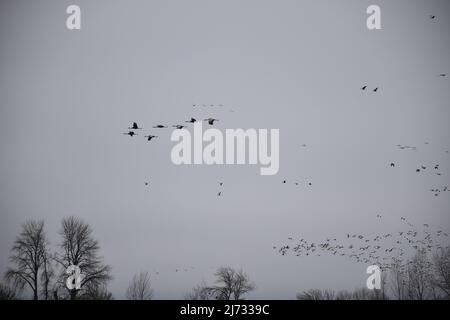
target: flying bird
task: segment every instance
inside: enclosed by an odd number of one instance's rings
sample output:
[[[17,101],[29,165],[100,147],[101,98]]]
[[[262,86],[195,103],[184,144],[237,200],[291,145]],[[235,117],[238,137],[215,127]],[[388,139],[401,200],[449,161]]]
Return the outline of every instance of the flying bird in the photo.
[[[147,141],[151,141],[153,138],[157,138],[159,136],[149,135],[144,137],[147,138]]]
[[[376,87],[373,91],[373,92],[377,92],[378,91],[378,87]]]
[[[206,121],[207,121],[209,125],[213,125],[215,121],[219,121],[218,119],[210,118],[206,119],[203,120]]]
[[[153,128],[167,128],[167,126],[161,125],[155,125],[157,126],[153,126]]]
[[[196,119],[191,117],[192,118],[188,121],[184,121],[187,123],[195,123],[197,120]]]
[[[127,129],[131,129],[134,130],[143,129],[141,128],[140,128],[136,122],[133,122],[132,126]]]
[[[129,131],[128,133],[122,133],[125,135],[130,135],[128,136],[133,137],[135,135],[136,135],[138,134],[133,131]]]
[[[361,88],[363,90],[364,90],[368,87],[366,85]]]
[[[172,127],[175,127],[177,129],[181,129],[186,128],[186,126],[180,125],[172,125]]]

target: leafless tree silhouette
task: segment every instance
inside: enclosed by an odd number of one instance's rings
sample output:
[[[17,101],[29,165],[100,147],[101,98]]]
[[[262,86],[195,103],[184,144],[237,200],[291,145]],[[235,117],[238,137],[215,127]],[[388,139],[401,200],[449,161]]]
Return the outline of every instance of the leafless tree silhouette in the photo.
[[[127,299],[132,300],[151,300],[153,296],[153,290],[151,287],[150,277],[148,272],[141,272],[138,274],[134,275],[127,289],[126,295]]]
[[[219,300],[241,300],[244,295],[249,292],[255,289],[255,285],[250,280],[247,274],[246,274],[241,270],[236,270],[230,267],[220,267],[215,273],[217,285],[208,288],[209,293],[214,297]]]
[[[408,263],[407,269],[408,283],[407,290],[409,299],[414,300],[424,300],[430,298],[430,286],[432,278],[431,273],[432,267],[431,263],[427,260],[426,250],[418,250],[414,257]]]
[[[33,300],[38,300],[39,296],[39,281],[43,268],[46,263],[46,257],[48,253],[48,243],[44,229],[44,221],[36,221],[30,220],[22,225],[22,231],[16,239],[12,248],[12,253],[10,257],[10,262],[16,267],[7,269],[5,276],[7,280],[13,283],[15,288],[23,289],[24,287],[28,287],[33,291]]]
[[[106,284],[112,278],[110,274],[111,266],[103,264],[103,260],[99,255],[99,242],[92,237],[92,230],[90,226],[80,219],[72,216],[63,220],[60,235],[62,238],[60,245],[60,253],[55,256],[55,259],[62,268],[59,283],[65,287],[66,276],[65,272],[69,266],[74,265],[79,267],[83,276],[81,280],[80,290],[75,289],[69,290],[71,300],[76,299],[79,291],[88,290],[93,290],[93,288],[100,288]],[[82,291],[80,295],[84,295]]]

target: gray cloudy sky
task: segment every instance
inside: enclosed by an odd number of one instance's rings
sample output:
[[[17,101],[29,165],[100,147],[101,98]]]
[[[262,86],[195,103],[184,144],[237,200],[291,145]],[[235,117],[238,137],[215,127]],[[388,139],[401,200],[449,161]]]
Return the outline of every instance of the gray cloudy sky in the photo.
[[[449,184],[450,114],[449,77],[439,77],[439,73],[450,73],[450,6],[448,1],[324,1],[274,0],[42,1],[1,0],[0,11],[0,272],[7,268],[9,251],[23,221],[43,217],[52,243],[57,244],[60,219],[75,214],[92,225],[106,262],[112,265],[114,278],[109,287],[117,298],[122,298],[131,275],[142,270],[150,271],[156,298],[183,298],[187,291],[204,280],[211,283],[214,270],[222,264],[244,269],[258,285],[249,298],[294,298],[297,291],[312,288],[352,289],[366,285],[365,266],[339,256],[301,257],[279,256],[271,247],[285,243],[289,235],[319,242],[328,237],[341,237],[348,232],[374,233],[394,231],[401,227],[401,215],[416,223],[450,230],[450,192],[435,198],[429,189]],[[147,144],[142,136],[131,138],[121,134],[135,120],[146,129],[159,123],[173,125],[192,117],[203,119],[211,116],[220,119],[217,128],[280,128],[280,170],[277,176],[259,176],[259,166],[174,166],[170,159],[170,130],[156,131],[160,138]],[[76,3],[82,9],[82,31],[66,30],[66,6]],[[371,4],[381,5],[382,31],[369,31],[366,27],[366,9]],[[440,162],[442,176],[414,173],[419,164],[431,166]],[[220,108],[192,108],[193,103],[225,105]],[[397,143],[416,146],[418,151],[396,149]],[[380,88],[378,93],[360,91],[363,85]],[[222,197],[217,197],[219,180],[224,182]],[[192,267],[187,273],[174,270]],[[389,166],[392,161],[398,165],[393,171]],[[436,20],[429,19],[429,14],[437,14]]]

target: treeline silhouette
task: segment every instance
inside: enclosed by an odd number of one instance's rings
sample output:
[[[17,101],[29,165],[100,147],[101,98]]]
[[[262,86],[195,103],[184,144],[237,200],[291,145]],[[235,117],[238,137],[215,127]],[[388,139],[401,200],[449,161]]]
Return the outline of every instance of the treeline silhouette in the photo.
[[[21,230],[14,242],[9,259],[10,264],[4,275],[4,281],[0,285],[0,300],[14,300],[24,298],[31,292],[31,298],[35,300],[67,300],[71,299],[110,300],[114,298],[107,285],[112,278],[111,267],[105,263],[100,255],[100,244],[94,237],[92,228],[80,218],[72,216],[62,220],[56,250],[52,251],[44,227],[44,220],[29,220],[22,225]],[[351,291],[339,291],[312,289],[298,293],[297,300],[385,300],[389,299],[412,300],[450,299],[450,247],[440,247],[431,254],[426,249],[418,249],[410,259],[401,259],[393,258],[387,267],[382,268],[381,289],[370,290],[365,287]],[[188,300],[242,300],[250,292],[256,289],[256,285],[242,269],[238,270],[228,266],[217,268],[214,284],[209,285],[204,282],[194,287],[184,297]],[[154,292],[148,272],[141,272],[133,276],[125,293],[126,298],[132,300],[149,300],[153,298]],[[69,276],[66,269],[72,265],[79,266],[83,275],[79,283],[79,289],[69,289],[66,283]]]
[[[112,277],[111,272],[111,266],[105,264],[100,254],[100,246],[98,240],[94,239],[92,227],[78,217],[71,216],[62,220],[59,232],[59,240],[56,251],[52,252],[49,240],[45,231],[43,220],[29,220],[22,225],[21,230],[14,242],[9,259],[10,265],[4,275],[4,283],[0,283],[0,300],[13,300],[20,299],[30,291],[33,300],[82,300],[110,300],[114,298],[107,286]],[[215,274],[217,279],[215,285],[209,286],[196,287],[186,295],[186,299],[218,299],[222,300],[243,299],[244,295],[256,287],[242,270],[236,270],[230,267],[220,267]],[[133,276],[125,293],[126,298],[132,300],[148,300],[152,299],[154,292],[148,272],[141,272]],[[66,282],[71,273],[67,273],[68,266],[79,266],[82,275],[78,288],[69,289]]]

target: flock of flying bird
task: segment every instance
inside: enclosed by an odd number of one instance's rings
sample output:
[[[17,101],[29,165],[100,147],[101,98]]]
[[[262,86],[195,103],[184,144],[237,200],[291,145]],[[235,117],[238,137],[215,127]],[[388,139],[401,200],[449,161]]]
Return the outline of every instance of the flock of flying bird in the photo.
[[[290,252],[297,256],[313,256],[332,255],[350,258],[359,263],[371,264],[375,264],[382,268],[389,268],[396,261],[401,261],[412,250],[425,250],[430,253],[434,249],[440,250],[449,248],[449,246],[443,246],[441,242],[448,242],[449,234],[445,232],[440,228],[434,231],[431,230],[429,224],[423,224],[423,229],[421,230],[410,222],[404,217],[400,217],[401,221],[408,226],[408,228],[394,233],[383,233],[372,235],[368,235],[349,233],[343,239],[329,238],[321,242],[309,242],[303,238],[297,240],[292,237],[288,237],[289,243],[278,247],[273,245],[273,249],[276,250],[283,256]],[[383,219],[379,213],[376,219]]]
[[[442,172],[440,164],[436,163],[431,164],[433,165],[428,165],[420,164],[420,165],[416,167],[415,172],[418,174],[426,172],[428,172],[437,176],[442,176]],[[440,195],[443,191],[444,192],[450,191],[448,185],[445,185],[441,187],[435,187],[429,190],[436,196],[436,197]],[[413,146],[397,144],[396,147],[401,150],[409,150],[418,151],[417,147]],[[391,162],[390,165],[391,168],[394,168],[398,165],[394,162]],[[429,145],[429,142],[425,142],[426,145]],[[448,149],[444,152],[448,154]]]
[[[138,135],[135,130],[140,130],[144,128],[138,126],[137,122],[133,122],[131,126],[127,128],[129,131],[122,134],[132,137],[136,135]],[[205,121],[210,125],[214,125],[214,122],[219,121],[219,119],[211,118],[212,117],[202,120]],[[160,124],[156,125],[155,125],[151,128],[156,129],[163,129],[168,128],[168,126]],[[175,125],[170,126],[177,129],[183,129],[188,127],[185,125],[175,124]],[[155,138],[158,138],[158,136],[150,134],[146,136],[143,137],[147,138],[147,141],[150,141]],[[192,117],[188,120],[184,122],[186,123],[190,123],[192,124],[198,121],[198,120]],[[208,106],[213,107],[223,107],[223,104],[217,104],[219,105],[211,104]],[[194,104],[191,106],[196,107],[200,106],[200,104]],[[206,104],[202,104],[202,106],[206,107],[207,105]]]
[[[298,256],[319,256],[327,254],[337,256],[347,257],[359,263],[375,263],[383,269],[392,266],[393,261],[399,261],[412,249],[418,250],[422,249],[430,252],[434,249],[448,249],[449,246],[444,247],[441,243],[444,241],[448,242],[449,234],[440,229],[431,232],[429,224],[423,224],[423,229],[419,231],[418,229],[404,217],[400,219],[410,228],[392,233],[379,234],[370,236],[361,234],[352,234],[348,233],[342,241],[335,238],[329,238],[321,242],[309,242],[303,238],[297,240],[292,237],[288,237],[289,243],[278,247],[273,245],[273,249],[276,250],[283,256],[290,252]],[[122,134],[132,137],[138,134],[135,131],[143,129],[135,122],[133,122],[128,132]],[[447,185],[440,188],[432,188],[431,191],[436,196],[442,193],[450,190]],[[404,145],[398,144],[396,147],[400,150],[408,150],[417,151],[417,147],[408,145]],[[192,107],[223,107],[223,104],[192,104]],[[439,164],[433,164],[430,171],[434,170],[433,172],[438,176],[442,175]],[[424,172],[429,167],[425,165],[421,165],[415,169],[416,173]],[[209,118],[202,120],[211,125],[220,120],[214,118]],[[185,129],[186,125],[175,124],[171,126],[176,129]],[[151,134],[144,136],[149,141],[159,137],[155,135]],[[154,129],[161,129],[168,128],[168,126],[159,124],[152,127]],[[222,193],[223,182],[219,182],[220,189],[216,195],[220,197]],[[191,118],[184,123],[194,123],[199,120]],[[365,85],[360,88],[363,91],[369,90],[369,86]],[[390,162],[390,167],[394,168],[398,165],[394,162]],[[379,92],[378,86],[371,90],[375,93]],[[435,14],[428,17],[432,20],[436,19]],[[440,73],[439,77],[446,77],[446,73]],[[376,218],[382,220],[382,216],[379,213]],[[281,183],[286,184],[288,180],[283,180]],[[301,183],[293,182],[297,186]],[[311,181],[306,184],[312,186]],[[182,269],[175,269],[176,273]],[[306,143],[301,146],[306,148]],[[149,181],[144,183],[149,186]]]
[[[129,131],[122,134],[132,137],[139,135],[135,132],[138,130],[142,130],[143,128],[139,126],[137,122],[133,122],[131,126],[127,128]],[[202,120],[206,122],[211,126],[220,119],[213,118],[209,118]],[[184,125],[177,124],[170,126],[178,130],[183,129],[188,127]],[[154,129],[163,129],[170,128],[166,125],[159,124],[152,127]],[[152,141],[150,140],[160,137],[155,135],[150,134],[143,137],[147,138],[147,141]],[[190,119],[185,121],[185,123],[190,123],[192,124],[197,122],[198,120],[192,117]],[[214,105],[216,104],[210,104],[209,107],[223,107],[223,104]],[[145,181],[145,186],[149,186],[151,182]],[[222,189],[216,195],[220,197],[222,194]],[[193,104],[192,107],[199,107],[201,104]],[[219,186],[221,187],[223,186],[223,182],[219,182]],[[206,104],[202,104],[202,106],[206,107]]]
[[[400,217],[401,221],[409,227],[405,230],[398,231],[394,233],[379,234],[370,236],[361,234],[352,234],[348,233],[342,241],[335,238],[329,238],[321,242],[308,242],[305,238],[295,239],[292,237],[288,237],[289,243],[279,246],[273,246],[273,249],[283,256],[290,252],[297,256],[319,256],[327,254],[337,256],[347,257],[359,263],[372,264],[376,264],[382,269],[386,269],[392,267],[395,263],[400,270],[404,272],[410,262],[403,264],[407,254],[418,250],[424,250],[429,253],[435,250],[448,250],[450,246],[442,246],[443,242],[448,243],[449,239],[449,234],[440,229],[431,232],[429,224],[423,224],[421,231],[404,217]],[[442,171],[439,164],[436,163],[430,166],[421,164],[414,171],[419,174],[426,171],[433,173],[437,176],[442,176]],[[450,191],[449,187],[446,185],[439,188],[432,188],[431,191],[435,196],[439,196],[443,192]],[[400,150],[408,150],[417,151],[417,147],[408,145],[404,145],[398,144],[396,147]],[[368,85],[364,85],[360,90],[365,91],[368,89]],[[379,87],[376,87],[371,90],[375,93],[379,91]],[[390,167],[395,168],[397,163],[391,162]],[[435,20],[436,15],[429,15],[430,19]],[[446,73],[440,73],[439,77],[446,77]],[[381,215],[377,213],[377,219],[383,220]],[[284,179],[283,184],[288,183]],[[298,186],[298,181],[294,183]],[[425,142],[426,146],[430,143]],[[432,168],[427,170],[428,166]],[[445,153],[449,153],[448,149]]]
[[[122,134],[132,137],[136,135],[138,135],[135,130],[140,130],[144,128],[138,126],[137,122],[133,122],[131,126],[132,127],[128,127],[128,132]],[[214,125],[214,121],[215,122],[220,120],[213,118],[207,118],[209,119],[204,119],[204,121],[207,121],[209,125]],[[159,124],[154,126],[151,128],[157,129],[161,129],[168,128],[168,126]],[[178,129],[182,129],[187,128],[187,126],[178,124],[174,125],[172,125],[172,127]],[[158,136],[149,134],[149,135],[143,137],[147,138],[147,141],[150,141],[155,138],[158,138]],[[184,122],[189,123],[194,123],[198,121],[196,119],[191,117],[191,119]]]

